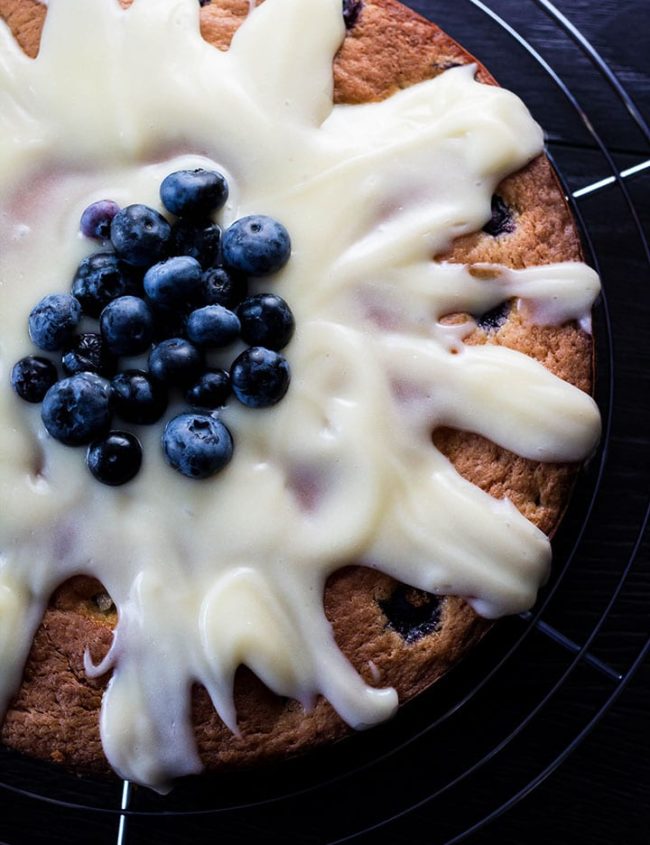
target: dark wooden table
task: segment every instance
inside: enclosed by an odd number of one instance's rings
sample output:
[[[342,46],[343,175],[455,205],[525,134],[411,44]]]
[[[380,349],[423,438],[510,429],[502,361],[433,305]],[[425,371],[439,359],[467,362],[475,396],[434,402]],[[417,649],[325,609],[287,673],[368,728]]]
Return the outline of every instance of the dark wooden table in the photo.
[[[630,205],[617,185],[586,192],[576,200],[603,274],[607,303],[597,313],[599,382],[597,395],[610,422],[605,448],[578,488],[568,521],[555,546],[558,568],[571,561],[538,623],[499,672],[445,730],[424,733],[421,740],[338,787],[320,788],[288,803],[205,816],[160,817],[159,810],[191,807],[200,787],[166,804],[138,793],[131,806],[156,813],[154,817],[129,817],[122,845],[219,842],[228,845],[247,842],[323,845],[368,828],[351,841],[373,845],[435,845],[463,841],[480,845],[532,845],[549,842],[559,845],[647,845],[650,825],[649,663],[645,661],[631,678],[630,672],[647,642],[650,601],[650,537],[642,532],[650,479],[650,266],[641,231],[650,236],[650,168],[625,178]],[[501,82],[522,95],[546,130],[550,150],[571,194],[611,176],[611,163],[576,111],[577,104],[586,112],[617,170],[625,172],[650,161],[650,143],[631,111],[650,119],[650,6],[647,0],[557,0],[556,6],[600,54],[634,103],[627,103],[538,0],[486,0],[549,64],[545,70],[522,46],[470,0],[410,0],[410,5],[438,22],[487,64]],[[0,793],[0,839],[10,843],[116,843],[119,819],[115,815],[84,812],[9,793]],[[425,697],[372,741],[391,748],[413,735],[473,685],[472,676],[484,677],[530,623],[515,619],[504,624],[482,651],[432,698]],[[369,744],[362,737],[347,757],[317,758],[323,772],[364,758]],[[119,792],[110,790],[96,799],[99,806],[119,806]],[[577,102],[572,104],[552,79],[555,72]],[[254,790],[270,789],[275,774],[255,781]],[[72,784],[65,793],[68,800],[84,802]],[[572,650],[589,642],[587,652],[576,659]],[[447,791],[434,798],[428,797],[443,785]],[[33,785],[29,771],[22,786]],[[445,787],[456,776],[460,785]]]

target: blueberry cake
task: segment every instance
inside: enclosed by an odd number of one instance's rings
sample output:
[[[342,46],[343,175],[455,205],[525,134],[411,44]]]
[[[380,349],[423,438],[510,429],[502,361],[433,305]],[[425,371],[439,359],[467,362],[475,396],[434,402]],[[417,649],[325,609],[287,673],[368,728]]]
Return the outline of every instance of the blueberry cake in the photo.
[[[535,151],[523,154],[516,170],[500,161],[491,171],[505,174],[487,197],[487,208],[445,222],[449,236],[428,244],[428,262],[473,290],[478,305],[470,311],[466,299],[450,290],[435,317],[448,359],[504,360],[513,350],[542,365],[545,370],[586,397],[592,389],[592,344],[588,318],[591,302],[552,311],[553,292],[521,293],[522,277],[539,292],[538,275],[517,275],[582,262],[579,237],[549,160]],[[368,688],[393,688],[403,703],[434,683],[479,642],[492,623],[489,618],[527,607],[521,597],[495,600],[492,585],[479,596],[469,575],[463,587],[443,576],[425,581],[416,566],[400,571],[397,561],[405,541],[398,533],[395,539],[368,542],[358,554],[342,553],[325,571],[324,610],[337,646]],[[119,600],[104,579],[79,567],[51,583],[53,590],[29,652],[19,688],[8,705],[1,736],[8,747],[85,772],[109,771],[100,736],[100,710],[111,672],[124,649],[116,635]],[[171,766],[159,777],[114,763],[120,773],[158,787],[168,776],[204,768],[216,770],[282,758],[340,738],[365,720],[342,718],[333,683],[300,700],[257,663],[242,656],[234,678],[234,704],[230,710],[197,672],[188,676],[187,716],[191,718],[199,761],[185,768]],[[463,85],[472,85],[474,59],[440,29],[394,0],[344,0],[341,11],[345,36],[333,60],[333,98],[337,115],[387,115],[367,110],[392,101],[408,105],[408,94],[427,81],[463,79]],[[597,424],[592,416],[581,447],[521,449],[509,429],[502,435],[496,422],[494,439],[476,431],[450,401],[428,432],[443,470],[469,482],[479,497],[488,494],[500,505],[507,503],[545,536],[553,533],[562,515],[578,463],[595,447]],[[391,333],[384,369],[413,350],[397,322],[407,323],[423,344],[427,337],[419,316],[400,312],[393,297],[387,307],[361,284],[345,302],[357,321],[368,321],[370,342],[383,349],[376,334]],[[200,33],[218,51],[227,52],[234,34],[265,13],[291,6],[290,0],[268,0],[251,14],[249,0],[200,2]],[[45,17],[66,6],[66,0],[46,6],[34,0],[0,0],[0,14],[26,57],[37,57]],[[419,386],[400,373],[390,384],[408,421],[420,420],[426,401]],[[401,203],[399,186],[386,191],[368,225],[384,232],[382,244],[393,244],[395,208]],[[335,267],[352,278],[365,249],[382,250],[363,229]],[[310,511],[312,488],[308,461],[294,469],[304,510]],[[286,348],[291,363],[293,344],[300,344],[307,311],[299,305],[295,308],[296,338]],[[82,230],[101,238],[101,216],[92,212],[82,222]],[[482,89],[496,91],[494,78],[479,63],[474,71]],[[200,338],[212,329],[197,317],[186,329]],[[295,316],[282,309],[286,335],[281,345],[289,344]],[[163,154],[183,148],[181,134],[162,145]],[[288,268],[303,261],[299,233]],[[166,279],[146,273],[152,292],[163,287]],[[259,288],[267,308],[284,308],[267,297],[282,298]],[[274,425],[265,409],[251,425]],[[253,53],[256,42],[240,40],[242,55]],[[397,175],[415,191],[413,176],[405,170]],[[192,151],[205,152],[205,138],[193,139]],[[275,108],[291,111],[294,101],[280,98]],[[454,129],[444,155],[456,156]],[[73,362],[97,349],[75,348]],[[160,355],[149,362],[152,370],[168,365]],[[327,118],[328,144],[339,126]],[[524,410],[520,408],[517,423],[533,425]],[[262,197],[273,211],[274,195],[270,188]],[[344,218],[339,227],[353,230],[358,222]],[[493,283],[500,285],[501,294],[483,294]],[[287,397],[301,389],[297,374]],[[102,453],[97,453],[94,466],[102,475]],[[412,302],[428,301],[418,288]],[[133,387],[122,374],[121,385],[127,393]],[[322,220],[325,239],[335,230]],[[405,236],[399,231],[394,240],[398,251]],[[153,414],[157,420],[166,408],[166,400]],[[330,7],[319,0],[313,14]],[[175,3],[189,16],[189,2]],[[372,200],[371,180],[362,183]],[[227,164],[237,181],[237,163]],[[159,612],[174,614],[172,602]],[[133,449],[131,441],[111,447]],[[411,494],[405,475],[404,500]],[[242,201],[243,212],[258,210]],[[416,154],[413,168],[425,166]],[[289,526],[285,542],[295,542]],[[464,531],[461,521],[449,531]],[[475,150],[465,153],[471,166]],[[38,378],[55,378],[39,370]],[[222,384],[208,386],[219,394]],[[337,375],[329,378],[337,390]]]

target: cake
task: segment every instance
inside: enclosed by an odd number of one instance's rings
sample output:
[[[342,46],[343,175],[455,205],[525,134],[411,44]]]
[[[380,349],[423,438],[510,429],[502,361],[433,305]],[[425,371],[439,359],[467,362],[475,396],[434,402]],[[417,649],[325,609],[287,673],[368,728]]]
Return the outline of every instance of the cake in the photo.
[[[576,468],[598,443],[598,414],[592,399],[592,342],[589,315],[599,282],[583,262],[579,238],[557,179],[541,151],[542,135],[517,99],[498,88],[489,73],[441,30],[394,0],[344,2],[343,18],[337,0],[268,0],[252,13],[246,0],[143,0],[124,13],[109,0],[53,0],[45,43],[33,71],[47,9],[34,0],[0,0],[0,91],[11,105],[0,117],[0,271],[35,278],[27,297],[6,285],[0,308],[20,328],[36,296],[64,284],[87,246],[57,247],[59,237],[72,241],[83,204],[115,188],[117,201],[132,201],[132,181],[153,205],[152,186],[175,162],[213,159],[230,173],[236,189],[229,216],[254,207],[288,223],[295,252],[277,287],[292,296],[299,331],[288,352],[296,373],[285,407],[251,424],[243,411],[226,411],[243,429],[244,457],[208,488],[170,478],[161,464],[119,493],[95,489],[66,451],[52,444],[5,384],[10,360],[30,350],[26,331],[3,322],[0,478],[0,552],[9,559],[1,580],[3,742],[14,749],[88,773],[109,771],[106,753],[119,775],[164,791],[175,776],[285,758],[389,717],[400,703],[429,687],[476,645],[497,616],[527,610],[548,573],[549,541],[565,509]],[[62,204],[62,220],[46,232],[50,257],[32,262],[35,226],[45,215],[34,195]],[[236,466],[264,467],[269,443],[282,454],[283,473],[248,482]],[[228,562],[214,584],[199,567],[199,535]],[[74,75],[83,59],[96,86],[90,94]],[[336,443],[313,450],[307,435],[322,430]],[[157,507],[162,514],[144,542],[139,531]],[[84,44],[83,33],[109,30],[117,37]],[[281,160],[291,183],[283,187],[269,164]],[[213,101],[208,86],[195,89],[201,71],[219,88]],[[223,498],[235,472],[240,497],[232,502]],[[233,537],[216,533],[214,512],[233,529]],[[169,63],[153,82],[150,56]],[[221,108],[223,136],[206,116]],[[242,120],[241,136],[230,125],[229,108]],[[36,93],[23,94],[33,72]],[[129,130],[114,128],[121,113]]]

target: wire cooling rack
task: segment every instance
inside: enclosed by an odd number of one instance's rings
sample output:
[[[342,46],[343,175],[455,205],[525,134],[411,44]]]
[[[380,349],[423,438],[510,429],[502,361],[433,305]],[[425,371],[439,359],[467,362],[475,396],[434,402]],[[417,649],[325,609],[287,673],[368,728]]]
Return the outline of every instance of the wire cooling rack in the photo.
[[[98,841],[125,844],[220,840],[225,845],[250,841],[339,845],[349,842],[394,843],[396,826],[413,818],[435,821],[435,832],[420,842],[450,845],[464,841],[526,796],[564,761],[619,697],[650,649],[647,630],[621,625],[631,606],[640,619],[636,585],[648,575],[648,484],[638,469],[648,465],[649,410],[634,405],[640,376],[634,361],[650,355],[648,344],[625,303],[634,302],[647,312],[650,302],[650,251],[638,186],[650,187],[650,128],[624,86],[588,40],[547,0],[496,0],[453,3],[411,0],[410,5],[438,22],[484,62],[502,82],[522,95],[547,131],[548,148],[580,226],[588,259],[603,277],[604,294],[594,314],[598,398],[604,421],[602,445],[577,484],[569,512],[554,542],[554,575],[533,611],[503,622],[457,670],[411,704],[391,723],[332,748],[268,771],[184,781],[165,799],[133,786],[75,778],[5,751],[1,756],[0,787],[5,794],[60,809],[62,819],[75,818],[57,840],[54,830],[48,841]],[[579,80],[590,62],[593,76],[612,93],[607,112],[624,138],[621,143],[599,114],[592,114]],[[612,515],[619,512],[625,497],[625,528],[618,530]],[[181,820],[183,834],[174,835],[172,824]],[[547,30],[546,41],[530,35]],[[603,207],[614,224],[604,224]],[[79,827],[84,818],[92,836]]]

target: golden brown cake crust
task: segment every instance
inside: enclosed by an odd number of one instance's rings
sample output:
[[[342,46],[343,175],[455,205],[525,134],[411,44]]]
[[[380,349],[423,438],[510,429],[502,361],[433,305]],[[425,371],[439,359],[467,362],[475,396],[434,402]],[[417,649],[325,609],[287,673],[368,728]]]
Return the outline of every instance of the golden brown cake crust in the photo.
[[[98,715],[106,679],[88,680],[83,669],[84,650],[97,662],[109,649],[116,612],[98,581],[77,576],[55,592],[38,631],[25,670],[23,684],[6,716],[1,736],[8,746],[85,771],[108,771],[99,738]],[[440,677],[479,641],[489,626],[460,599],[451,596],[435,601],[433,631],[411,641],[388,622],[385,604],[398,590],[407,604],[416,605],[432,600],[373,570],[351,566],[333,575],[326,588],[325,606],[339,645],[368,683],[395,686],[402,701],[414,696]],[[395,91],[437,74],[454,65],[476,61],[447,35],[394,0],[366,0],[337,57],[334,68],[336,102],[358,103],[385,98]],[[285,756],[343,736],[348,729],[323,699],[307,714],[298,703],[273,696],[247,669],[239,669],[235,692],[242,736],[234,738],[217,717],[204,690],[196,688],[193,693],[195,729],[201,757],[210,769]],[[496,191],[508,208],[512,230],[496,235],[480,232],[458,239],[449,253],[435,258],[466,263],[492,262],[518,267],[582,258],[579,239],[559,185],[546,157],[540,156],[521,172],[505,180]],[[432,434],[435,443],[453,462],[461,474],[497,498],[508,496],[523,514],[549,534],[555,529],[565,507],[575,467],[535,463],[516,456],[474,434],[441,429]],[[526,325],[514,309],[502,320],[475,330],[467,342],[501,344],[533,356],[559,376],[589,392],[592,385],[592,339],[574,325],[546,327]],[[7,22],[28,56],[36,56],[46,8],[34,0],[0,0],[0,17]],[[248,0],[216,0],[200,9],[203,37],[223,50],[248,11]],[[477,74],[483,82],[495,82],[481,66]]]

